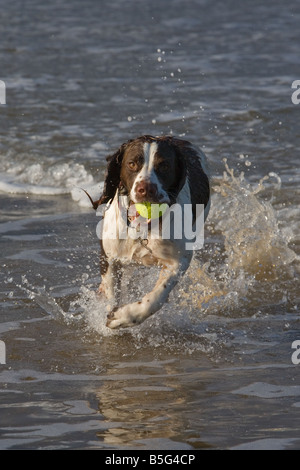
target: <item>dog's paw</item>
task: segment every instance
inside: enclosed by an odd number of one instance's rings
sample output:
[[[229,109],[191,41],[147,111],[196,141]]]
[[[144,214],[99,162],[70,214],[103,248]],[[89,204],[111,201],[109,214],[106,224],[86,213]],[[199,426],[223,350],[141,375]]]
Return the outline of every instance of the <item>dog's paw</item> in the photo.
[[[116,307],[111,310],[107,317],[107,321],[106,326],[112,329],[132,327],[142,322],[145,319],[140,317],[137,313],[134,308],[135,304],[130,304],[122,307]]]

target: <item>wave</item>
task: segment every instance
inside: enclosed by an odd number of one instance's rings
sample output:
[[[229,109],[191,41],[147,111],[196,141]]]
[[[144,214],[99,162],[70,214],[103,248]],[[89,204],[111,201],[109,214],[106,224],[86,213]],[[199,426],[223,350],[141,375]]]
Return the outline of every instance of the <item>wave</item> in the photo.
[[[47,166],[40,163],[35,163],[29,164],[25,162],[13,165],[1,172],[0,173],[0,191],[9,194],[15,194],[50,195],[56,195],[71,194],[73,199],[81,205],[84,205],[84,198],[79,197],[77,193],[78,186],[93,188],[94,184],[99,190],[99,186],[95,184],[93,176],[85,169],[84,165],[76,163],[60,163]]]

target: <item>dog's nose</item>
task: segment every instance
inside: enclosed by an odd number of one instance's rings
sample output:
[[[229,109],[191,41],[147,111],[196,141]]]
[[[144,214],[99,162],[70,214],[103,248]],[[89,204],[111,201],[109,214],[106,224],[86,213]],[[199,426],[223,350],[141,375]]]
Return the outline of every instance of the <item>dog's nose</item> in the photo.
[[[154,200],[157,198],[158,192],[157,185],[146,181],[142,181],[137,184],[136,189],[136,193],[138,198],[142,201],[149,201]]]

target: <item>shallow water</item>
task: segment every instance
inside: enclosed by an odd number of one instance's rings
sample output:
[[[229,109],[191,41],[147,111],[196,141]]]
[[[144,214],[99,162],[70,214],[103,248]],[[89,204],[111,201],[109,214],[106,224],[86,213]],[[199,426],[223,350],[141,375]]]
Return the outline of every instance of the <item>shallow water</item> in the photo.
[[[0,338],[6,345],[6,364],[0,364],[0,449],[299,449],[300,366],[293,342],[299,339],[299,106],[291,102],[291,83],[297,79],[300,7],[295,2],[286,8],[278,0],[267,6],[258,1],[247,2],[166,1],[147,4],[136,1],[72,2],[72,10],[65,1],[47,4],[34,0],[6,6],[2,14],[0,58],[0,79],[6,83],[6,105],[0,105],[0,235],[1,239]],[[114,332],[105,327],[106,303],[95,294],[99,283],[97,219],[80,187],[98,194],[105,170],[105,156],[129,138],[145,133],[181,135],[203,148],[209,160],[212,177],[212,208],[206,225],[204,249],[195,253],[191,267],[162,310],[138,327]],[[123,296],[130,300],[142,295],[154,282],[157,271],[131,267],[124,275]]]

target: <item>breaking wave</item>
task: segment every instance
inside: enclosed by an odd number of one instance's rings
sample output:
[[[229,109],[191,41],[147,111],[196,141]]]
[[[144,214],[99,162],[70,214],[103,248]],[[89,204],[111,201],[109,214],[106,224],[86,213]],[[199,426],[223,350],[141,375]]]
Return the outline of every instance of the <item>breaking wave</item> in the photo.
[[[46,165],[41,163],[29,163],[25,161],[22,163],[18,163],[14,165],[10,164],[7,169],[4,167],[0,173],[0,191],[9,194],[27,194],[52,196],[66,194],[74,194],[74,200],[78,201],[80,198],[78,195],[78,186],[84,185],[89,186],[94,186],[94,180],[91,174],[85,169],[84,165],[76,163],[58,163],[50,165]],[[82,198],[82,205],[84,205],[84,198]]]

